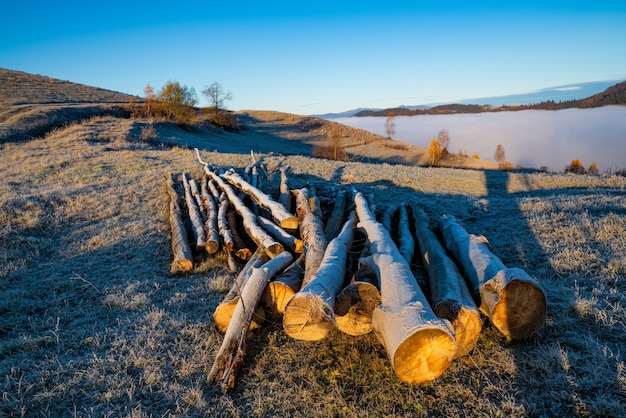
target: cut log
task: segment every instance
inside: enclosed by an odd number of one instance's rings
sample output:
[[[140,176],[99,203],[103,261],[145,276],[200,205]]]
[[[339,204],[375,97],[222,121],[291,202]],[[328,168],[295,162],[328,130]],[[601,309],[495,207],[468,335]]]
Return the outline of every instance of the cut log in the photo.
[[[233,171],[228,172],[223,174],[224,179],[244,192],[249,196],[262,208],[269,211],[272,217],[278,225],[287,230],[294,230],[298,228],[298,220],[295,216],[288,212],[283,205],[275,201],[268,195],[264,193],[259,189],[252,186],[247,182],[243,178]]]
[[[257,250],[237,276],[230,290],[219,305],[215,309],[213,317],[216,327],[222,332],[226,332],[239,299],[242,291],[250,277],[254,269],[259,267],[267,262],[270,258],[261,250]],[[264,318],[261,308],[257,314],[258,321],[257,326]]]
[[[303,253],[304,249],[302,240],[295,237],[273,222],[272,221],[258,215],[257,219],[260,226],[262,227],[272,236],[285,247],[290,249],[296,253]]]
[[[344,218],[345,206],[347,198],[347,192],[344,190],[340,190],[337,195],[332,212],[328,218],[324,229],[325,237],[329,241],[335,237],[340,231],[344,222]]]
[[[286,303],[283,321],[283,326],[286,333],[295,339],[311,341],[323,339],[331,329],[335,328],[334,311],[335,299],[343,284],[345,273],[347,253],[352,241],[356,222],[356,213],[352,212],[338,236],[329,243],[319,268],[310,281]]]
[[[372,259],[361,259],[359,269],[355,275],[355,280],[343,289],[337,296],[334,309],[337,328],[344,333],[355,336],[363,335],[371,332],[373,328],[372,319],[373,313],[376,307],[380,305],[381,299],[380,291],[376,285],[377,280],[375,272],[370,265]]]
[[[234,240],[228,222],[227,217],[227,213],[229,202],[226,196],[223,192],[220,198],[220,202],[218,212],[218,227],[220,235],[222,238],[225,248],[228,253],[232,253],[234,249]]]
[[[197,183],[194,178],[190,178],[189,180],[189,184],[192,196],[194,196],[197,205],[200,209],[202,214],[202,204],[200,190]]]
[[[239,227],[236,215],[236,210],[230,206],[229,207],[226,212],[226,217],[229,228],[234,245],[233,250],[236,256],[240,259],[244,261],[248,260],[252,256],[252,252],[239,233]],[[258,221],[257,217],[254,219]]]
[[[519,268],[507,268],[502,261],[489,250],[484,237],[469,234],[452,215],[443,215],[439,218],[438,226],[443,236],[445,246],[455,259],[462,273],[467,280],[471,293],[483,313],[489,317],[494,326],[510,339],[526,339],[535,333],[544,323],[547,306],[545,293],[538,283],[523,270]]]
[[[263,304],[272,315],[269,316],[277,318],[285,313],[285,306],[288,300],[301,289],[302,282],[304,274],[304,265],[305,259],[303,253],[294,263],[279,276],[268,284],[263,297]]]
[[[220,176],[210,169],[209,165],[203,161],[200,157],[199,151],[196,149],[199,161],[204,167],[206,173],[226,194],[230,202],[241,216],[244,228],[252,240],[267,253],[270,257],[274,257],[284,251],[284,249],[281,244],[277,242],[266,232],[258,225],[255,215],[243,203],[237,196],[234,190],[220,178]]]
[[[184,185],[186,202],[194,236],[196,240],[196,248],[199,250],[206,246],[206,238],[203,221],[200,211],[195,198],[192,194],[190,185],[186,173],[182,173],[181,177]]]
[[[406,205],[403,204],[399,206],[398,235],[399,244],[398,248],[403,258],[411,265],[415,250],[415,242],[409,226],[408,215]]]
[[[298,191],[296,202],[296,209],[298,216],[300,227],[300,235],[303,241],[305,258],[305,272],[302,287],[306,286],[320,266],[327,246],[327,241],[324,235],[321,211],[316,198],[310,196],[309,189],[303,188]]]
[[[428,274],[431,292],[431,303],[433,310],[438,317],[449,320],[455,329],[457,347],[454,358],[467,355],[474,347],[478,340],[482,326],[479,310],[474,302],[465,282],[453,260],[448,257],[444,248],[430,227],[428,216],[421,207],[413,203],[412,210],[414,216],[416,235],[418,239],[420,251],[425,268]]]
[[[392,225],[392,221],[394,217],[398,211],[398,206],[394,205],[386,208],[383,214],[381,221],[382,225],[388,230],[391,235],[391,233],[393,229]]]
[[[270,279],[289,264],[292,260],[292,255],[287,252],[283,252],[259,268],[254,269],[244,288],[234,313],[231,326],[229,326],[219,351],[209,373],[208,379],[211,384],[219,384],[225,393],[234,387],[236,375],[243,364],[250,326],[254,310],[258,303],[263,291]]]
[[[191,271],[193,267],[193,261],[192,254],[183,220],[182,213],[179,203],[179,197],[176,191],[173,176],[171,173],[167,179],[166,185],[170,196],[170,224],[172,232],[172,245],[173,261],[171,267],[171,272],[176,274],[181,273],[185,273]]]
[[[210,191],[214,198],[219,199],[220,195],[221,197],[221,192],[220,192],[215,184],[215,181],[211,179],[209,179],[208,182],[208,186]],[[208,177],[205,173],[205,175],[208,179]]]
[[[371,243],[372,259],[381,287],[381,303],[374,311],[372,319],[374,330],[388,353],[394,370],[399,379],[407,383],[420,383],[430,381],[441,375],[448,367],[456,350],[454,335],[450,323],[437,317],[432,310],[417,283],[406,260],[402,257],[387,231],[376,219],[369,209],[366,199],[358,192],[355,197],[356,210],[360,220],[359,224],[366,232]]]
[[[287,174],[290,169],[290,166],[286,165],[280,168],[280,192],[279,201],[285,208],[289,213],[293,213],[292,196],[290,189],[289,180]]]
[[[206,244],[205,248],[208,254],[213,254],[218,251],[220,242],[218,228],[218,212],[214,197],[210,194],[206,179],[204,177],[201,184],[200,199],[201,208],[204,214],[204,228],[206,236]]]

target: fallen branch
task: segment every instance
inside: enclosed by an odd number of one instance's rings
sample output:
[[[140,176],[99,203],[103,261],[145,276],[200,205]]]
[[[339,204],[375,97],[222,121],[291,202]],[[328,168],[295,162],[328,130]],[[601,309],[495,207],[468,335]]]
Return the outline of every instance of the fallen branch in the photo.
[[[537,331],[544,323],[547,306],[545,293],[538,283],[523,270],[518,268],[507,268],[498,257],[491,253],[484,238],[469,234],[452,215],[443,215],[439,218],[438,226],[443,236],[445,246],[455,259],[461,271],[467,280],[472,295],[479,305],[481,311],[488,316],[496,328],[509,338],[514,339],[524,339],[529,337]]]

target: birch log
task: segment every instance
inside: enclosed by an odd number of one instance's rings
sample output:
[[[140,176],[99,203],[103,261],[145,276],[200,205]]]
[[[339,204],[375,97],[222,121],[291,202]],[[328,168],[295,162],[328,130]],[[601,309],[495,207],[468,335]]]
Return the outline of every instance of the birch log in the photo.
[[[457,358],[468,354],[475,346],[479,338],[482,325],[479,311],[471,296],[464,279],[459,272],[457,267],[453,260],[448,257],[444,248],[430,227],[428,217],[422,208],[414,203],[412,209],[415,221],[415,229],[423,262],[428,274],[431,292],[431,303],[433,310],[438,317],[449,320],[455,329],[457,347],[454,357]]]
[[[356,221],[356,213],[352,212],[338,236],[329,243],[319,268],[310,281],[286,303],[283,321],[283,326],[286,333],[295,339],[311,341],[323,339],[331,329],[335,328],[334,312],[335,298],[341,289],[345,274],[347,254],[353,238]]]
[[[243,363],[251,321],[253,316],[254,309],[257,305],[264,289],[270,279],[291,262],[293,256],[287,252],[283,252],[260,267],[254,269],[243,290],[239,301],[233,314],[232,323],[228,328],[221,346],[209,374],[208,379],[211,384],[219,384],[224,392],[228,391],[234,387],[236,375]]]
[[[375,218],[369,209],[366,199],[358,192],[355,198],[356,209],[360,220],[359,224],[366,232],[371,243],[372,261],[381,285],[381,303],[374,311],[372,319],[374,330],[385,347],[397,377],[407,383],[420,383],[430,381],[442,374],[448,367],[456,350],[455,340],[450,323],[437,317],[432,310],[417,283],[406,260],[402,257],[387,231]]]
[[[218,220],[218,212],[214,197],[212,195],[209,190],[206,178],[204,178],[201,184],[200,199],[201,207],[205,215],[204,228],[206,236],[206,244],[205,248],[208,254],[214,254],[219,248],[219,242],[220,244],[218,225],[217,218]]]
[[[249,260],[252,255],[252,252],[239,233],[239,227],[236,214],[236,210],[229,206],[226,212],[226,218],[233,242],[233,250],[236,256],[240,259],[244,261]],[[257,219],[255,217],[255,222]]]
[[[307,188],[303,188],[298,191],[296,202],[296,207],[300,228],[300,234],[304,244],[305,264],[305,271],[302,286],[306,286],[313,276],[321,264],[326,248],[328,244],[323,231],[323,227],[321,211],[315,197],[311,197]]]
[[[193,261],[191,249],[188,240],[179,203],[179,197],[176,191],[173,176],[171,173],[167,179],[167,187],[170,198],[170,224],[172,232],[172,245],[173,261],[171,267],[171,272],[176,274],[179,273],[185,273],[191,271],[193,267]]]
[[[241,294],[254,269],[259,267],[267,262],[270,258],[261,250],[257,250],[237,276],[230,290],[219,305],[215,309],[213,317],[216,327],[222,332],[226,332]],[[264,318],[261,309],[257,316],[260,323]]]
[[[235,208],[242,218],[244,228],[250,237],[254,240],[256,244],[264,250],[270,257],[274,257],[282,252],[284,249],[281,244],[277,242],[257,224],[256,217],[243,203],[237,196],[234,190],[221,179],[221,177],[211,170],[208,164],[201,160],[198,149],[196,149],[199,161],[204,167],[206,173],[226,194],[230,202]]]
[[[182,173],[182,179],[185,191],[185,195],[188,211],[192,225],[192,229],[196,242],[196,248],[199,250],[206,246],[206,236],[204,230],[203,220],[195,198],[192,194],[190,185],[186,173]]]
[[[545,319],[547,305],[545,293],[538,283],[523,270],[518,268],[507,268],[499,258],[491,253],[484,238],[469,234],[452,215],[443,215],[439,218],[438,226],[443,236],[445,246],[456,260],[461,271],[467,280],[472,295],[479,305],[481,311],[489,318],[496,328],[509,338],[518,340],[528,338],[541,327]]]
[[[298,228],[298,220],[295,216],[288,212],[283,205],[275,201],[268,195],[257,188],[252,186],[236,173],[232,171],[223,174],[224,179],[244,192],[249,196],[261,207],[269,212],[278,225],[285,229],[294,230]]]

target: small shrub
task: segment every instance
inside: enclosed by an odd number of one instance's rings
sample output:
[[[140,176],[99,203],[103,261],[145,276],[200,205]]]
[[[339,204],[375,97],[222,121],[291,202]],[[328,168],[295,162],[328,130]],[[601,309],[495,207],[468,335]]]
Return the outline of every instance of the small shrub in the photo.
[[[566,165],[565,172],[567,173],[579,174],[583,174],[587,173],[582,163],[579,159],[574,159],[576,160],[572,160],[571,164],[567,166]]]
[[[500,169],[503,171],[509,171],[513,169],[514,168],[513,164],[509,161],[505,160],[500,165]]]
[[[473,159],[478,159],[476,160],[480,159],[479,155],[477,153],[473,153],[472,156]]]
[[[147,142],[149,142],[155,140],[158,136],[157,132],[152,124],[148,124],[150,125],[144,126],[141,130],[141,140]]]
[[[599,172],[598,167],[595,161],[591,163],[588,169],[588,173],[594,175],[598,175]]]

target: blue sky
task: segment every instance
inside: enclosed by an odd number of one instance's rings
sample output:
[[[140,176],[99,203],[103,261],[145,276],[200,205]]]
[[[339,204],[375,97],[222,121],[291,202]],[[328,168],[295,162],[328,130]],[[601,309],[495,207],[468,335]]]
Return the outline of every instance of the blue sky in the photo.
[[[456,101],[472,98],[526,93],[549,87],[593,81],[626,79],[626,1],[555,1],[441,2],[399,1],[389,2],[337,1],[297,2],[275,1],[138,2],[113,0],[106,2],[59,2],[15,1],[4,5],[0,21],[0,66],[138,95],[148,83],[158,89],[171,79],[200,91],[215,80],[234,95],[230,109],[268,109],[304,114],[337,112],[359,107],[386,107]],[[200,93],[201,106],[207,103]]]

